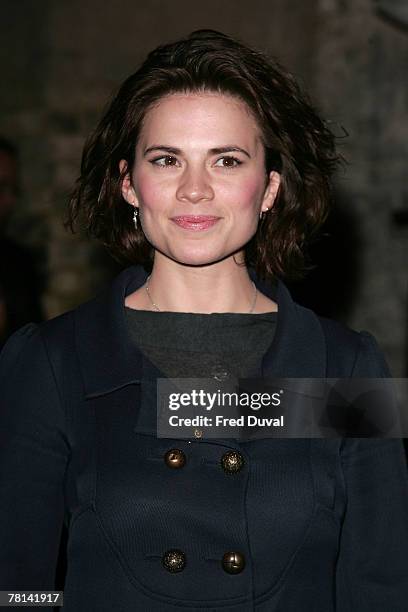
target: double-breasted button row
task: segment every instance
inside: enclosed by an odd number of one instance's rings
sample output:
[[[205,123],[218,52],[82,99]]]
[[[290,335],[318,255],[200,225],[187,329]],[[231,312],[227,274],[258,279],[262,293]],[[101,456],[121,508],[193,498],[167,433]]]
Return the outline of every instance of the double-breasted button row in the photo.
[[[170,549],[163,554],[162,563],[165,569],[171,573],[176,573],[182,571],[186,565],[186,555],[181,549]],[[243,554],[237,551],[227,551],[223,556],[221,560],[221,564],[224,571],[230,574],[237,574],[243,571],[245,564],[245,559]]]
[[[244,459],[241,453],[238,451],[232,450],[234,451],[228,451],[221,456],[221,465],[225,473],[232,474],[239,472],[245,464]],[[165,453],[164,460],[167,466],[174,469],[182,468],[186,462],[186,457],[184,452],[180,449],[176,448],[172,448]]]

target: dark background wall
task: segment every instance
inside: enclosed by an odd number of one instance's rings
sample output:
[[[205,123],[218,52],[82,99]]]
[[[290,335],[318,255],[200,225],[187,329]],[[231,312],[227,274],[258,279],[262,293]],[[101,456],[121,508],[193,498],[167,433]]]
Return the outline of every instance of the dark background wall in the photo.
[[[20,148],[22,161],[22,196],[9,233],[37,252],[44,274],[49,275],[43,301],[47,316],[54,316],[93,295],[115,270],[102,249],[78,236],[72,236],[63,230],[61,220],[70,190],[77,175],[83,142],[115,89],[152,47],[200,28],[211,27],[236,36],[277,57],[300,78],[339,137],[345,129],[349,136],[341,140],[341,150],[350,163],[336,183],[336,205],[329,229],[333,237],[322,242],[315,253],[324,261],[310,280],[308,296],[302,286],[293,289],[304,302],[341,319],[356,329],[372,330],[386,352],[395,376],[406,376],[407,300],[407,225],[397,222],[407,204],[406,167],[408,142],[406,70],[408,63],[408,37],[406,29],[376,13],[372,0],[210,0],[204,3],[120,0],[105,3],[95,0],[2,0],[0,21],[1,57],[0,133],[11,138]],[[327,260],[333,262],[328,274]]]

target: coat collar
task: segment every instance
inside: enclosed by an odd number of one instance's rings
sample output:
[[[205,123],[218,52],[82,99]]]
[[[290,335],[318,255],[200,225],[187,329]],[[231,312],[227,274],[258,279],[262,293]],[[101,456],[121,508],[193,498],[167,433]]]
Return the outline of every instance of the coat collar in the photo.
[[[142,367],[142,354],[132,340],[127,328],[124,298],[143,285],[148,275],[142,266],[130,266],[121,272],[103,292],[93,299],[79,306],[74,310],[75,328],[75,342],[84,384],[86,397],[94,397],[108,393],[129,384],[140,382]],[[287,288],[280,279],[272,286],[258,280],[252,269],[250,275],[259,290],[278,303],[277,325],[274,338],[263,359],[262,371],[263,377],[278,378],[322,378],[326,376],[327,359],[325,338],[318,317],[310,310],[300,306],[293,301]]]

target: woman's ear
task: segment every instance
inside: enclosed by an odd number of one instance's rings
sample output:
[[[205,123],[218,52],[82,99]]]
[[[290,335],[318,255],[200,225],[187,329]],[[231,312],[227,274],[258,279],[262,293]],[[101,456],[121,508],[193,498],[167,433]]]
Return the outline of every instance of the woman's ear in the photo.
[[[122,159],[119,163],[119,168],[121,176],[123,176],[121,187],[122,197],[130,204],[138,206],[138,203],[135,191],[131,182],[130,174],[127,170],[127,162]]]
[[[266,189],[264,195],[261,211],[264,212],[271,209],[276,199],[279,189],[281,181],[281,175],[275,171],[271,171]]]

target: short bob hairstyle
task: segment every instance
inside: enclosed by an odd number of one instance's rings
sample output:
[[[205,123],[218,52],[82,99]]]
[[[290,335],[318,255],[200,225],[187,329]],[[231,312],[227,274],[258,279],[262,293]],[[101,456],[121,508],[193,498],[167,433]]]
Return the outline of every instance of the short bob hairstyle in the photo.
[[[216,92],[234,96],[246,104],[260,127],[265,149],[265,186],[271,169],[281,174],[281,184],[273,207],[259,223],[256,233],[245,247],[245,265],[254,268],[258,277],[272,281],[276,276],[293,280],[302,278],[308,267],[306,247],[327,219],[331,196],[331,176],[342,158],[336,153],[334,136],[317,114],[293,77],[278,62],[224,34],[213,30],[197,30],[179,41],[160,46],[151,52],[138,70],[125,80],[84,148],[80,175],[70,201],[64,226],[75,233],[78,222],[87,235],[101,241],[118,262],[132,264],[141,263],[147,270],[151,269],[154,250],[139,227],[136,231],[132,219],[133,210],[122,197],[121,186],[125,172],[120,173],[119,161],[125,159],[129,168],[133,168],[136,144],[146,113],[162,97],[174,93]]]

